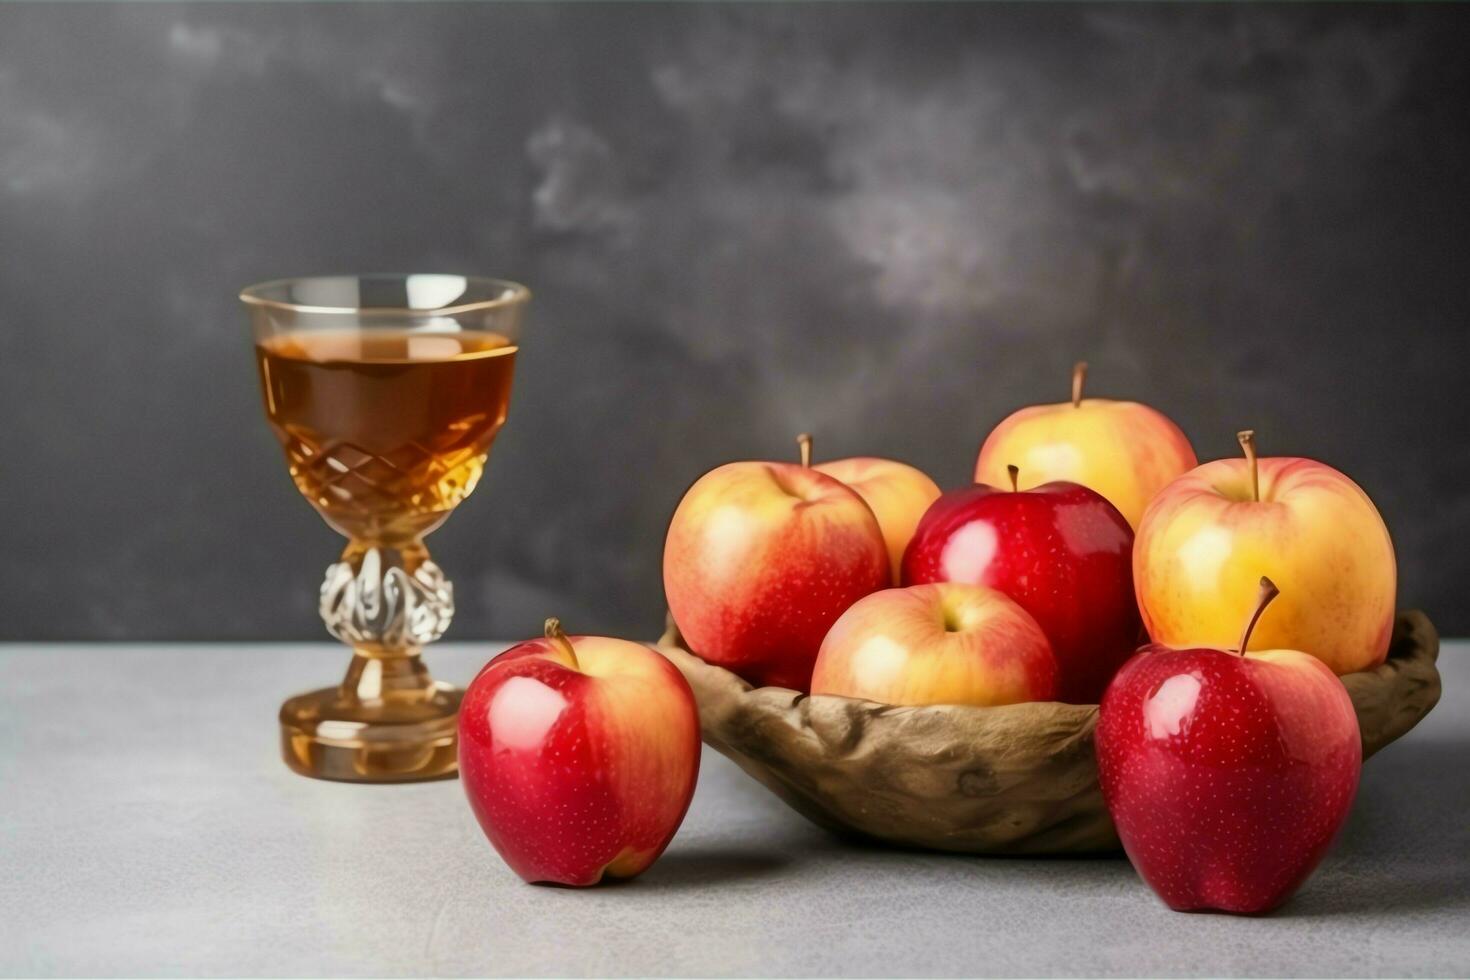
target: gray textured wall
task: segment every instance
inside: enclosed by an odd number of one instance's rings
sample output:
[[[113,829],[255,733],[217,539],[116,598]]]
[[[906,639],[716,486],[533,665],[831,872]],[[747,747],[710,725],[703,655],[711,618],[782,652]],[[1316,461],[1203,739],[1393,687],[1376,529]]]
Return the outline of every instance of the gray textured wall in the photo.
[[[1017,405],[1064,397],[1071,360],[1091,359],[1096,393],[1140,397],[1176,417],[1205,458],[1233,453],[1236,428],[1256,426],[1267,452],[1315,455],[1351,473],[1379,503],[1399,546],[1402,601],[1425,606],[1449,632],[1470,634],[1470,454],[1462,383],[1470,322],[1467,7],[677,6],[670,5],[0,5],[0,639],[317,637],[314,589],[339,544],[295,493],[261,417],[236,288],[264,277],[342,270],[482,271],[523,280],[538,292],[510,416],[482,489],[430,542],[461,590],[455,638],[524,635],[554,612],[576,629],[650,634],[661,621],[659,558],[665,521],[691,479],[718,461],[789,453],[796,430],[816,430],[822,456],[863,452],[904,457],[956,485],[988,427]]]

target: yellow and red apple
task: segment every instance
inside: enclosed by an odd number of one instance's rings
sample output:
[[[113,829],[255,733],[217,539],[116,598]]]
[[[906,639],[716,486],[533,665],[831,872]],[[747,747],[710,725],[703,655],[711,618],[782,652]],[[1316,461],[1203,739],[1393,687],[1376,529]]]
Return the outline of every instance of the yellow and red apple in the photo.
[[[1134,584],[1145,627],[1154,641],[1168,645],[1228,645],[1263,574],[1278,584],[1282,596],[1267,609],[1251,638],[1255,649],[1296,649],[1314,654],[1338,674],[1373,668],[1386,658],[1395,613],[1396,565],[1390,534],[1372,501],[1356,483],[1334,468],[1310,459],[1291,457],[1256,458],[1252,433],[1242,432],[1247,458],[1217,460],[1196,468],[1162,490],[1144,514],[1134,545]]]
[[[678,505],[667,534],[663,563],[664,586],[670,613],[691,650],[706,661],[733,671],[752,683],[807,691],[813,664],[827,630],[851,604],[891,582],[890,555],[880,526],[870,506],[851,488],[810,466],[776,462],[735,462],[718,467],[697,480]]]
[[[823,641],[812,678],[812,693],[844,696],[898,705],[954,704],[988,706],[1052,699],[1057,684],[1057,664],[1046,634],[1020,605],[994,589],[970,584],[938,583],[878,591],[857,602],[839,618]]]
[[[1081,397],[1086,365],[1080,363],[1074,368],[1072,401],[1024,408],[1004,419],[983,442],[975,467],[974,482],[997,486],[1007,485],[1007,466],[1018,466],[1023,490],[1058,480],[1086,485],[1112,503],[1136,530],[1146,505],[1163,486],[1197,465],[1197,458],[1185,434],[1165,415],[1142,403]]]
[[[854,457],[815,464],[814,469],[836,479],[856,492],[868,505],[877,519],[889,554],[892,582],[897,582],[903,554],[920,520],[928,508],[941,494],[941,490],[930,477],[912,466],[893,460],[875,457]],[[811,443],[807,436],[804,451]]]
[[[459,714],[459,770],[468,801],[491,843],[510,867],[525,880],[586,887],[607,877],[626,878],[642,872],[658,858],[680,825],[694,792],[700,757],[700,735],[696,703],[687,681],[666,659],[645,645],[604,637],[566,637],[555,620],[548,620],[545,638],[522,643],[502,653],[485,666],[466,691]]]

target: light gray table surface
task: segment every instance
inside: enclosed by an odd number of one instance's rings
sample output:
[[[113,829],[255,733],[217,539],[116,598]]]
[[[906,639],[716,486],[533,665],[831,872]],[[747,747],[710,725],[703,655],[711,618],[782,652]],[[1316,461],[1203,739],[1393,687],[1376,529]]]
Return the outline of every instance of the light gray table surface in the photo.
[[[1457,642],[1440,655],[1446,696],[1422,726],[1369,762],[1345,837],[1295,899],[1274,916],[1253,919],[1169,912],[1121,859],[990,859],[854,847],[811,826],[722,758],[707,750],[692,810],[662,860],[635,882],[581,891],[523,885],[501,862],[480,833],[456,781],[380,787],[327,783],[294,776],[278,758],[275,712],[283,696],[332,681],[345,662],[341,649],[322,645],[0,645],[0,974],[177,975],[589,974],[600,975],[1044,975],[1067,974],[1465,975],[1470,969],[1470,643]],[[437,676],[465,683],[496,645],[441,646],[428,655]]]

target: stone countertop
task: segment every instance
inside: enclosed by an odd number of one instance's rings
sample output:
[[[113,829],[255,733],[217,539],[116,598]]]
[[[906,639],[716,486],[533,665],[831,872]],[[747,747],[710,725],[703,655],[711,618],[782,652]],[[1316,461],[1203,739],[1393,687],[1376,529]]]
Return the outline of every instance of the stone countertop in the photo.
[[[331,645],[4,645],[0,656],[0,975],[1055,975],[1462,975],[1470,970],[1470,641],[1443,648],[1444,699],[1421,727],[1367,763],[1358,800],[1343,839],[1295,899],[1271,917],[1253,919],[1169,912],[1122,859],[991,859],[853,847],[811,826],[720,756],[706,750],[697,794],[683,827],[661,860],[636,881],[583,891],[524,885],[501,863],[476,826],[457,781],[378,787],[319,782],[293,775],[278,758],[275,712],[284,696],[334,680],[346,657]],[[499,647],[495,643],[438,646],[428,656],[437,677],[462,683]]]

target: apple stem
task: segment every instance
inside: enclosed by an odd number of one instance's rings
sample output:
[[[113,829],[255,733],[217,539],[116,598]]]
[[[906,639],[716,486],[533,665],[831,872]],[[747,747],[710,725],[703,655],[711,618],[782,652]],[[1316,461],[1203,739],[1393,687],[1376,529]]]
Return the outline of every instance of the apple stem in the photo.
[[[1087,362],[1079,361],[1074,364],[1072,374],[1072,403],[1074,407],[1080,407],[1088,366]]]
[[[1255,430],[1243,430],[1237,433],[1237,439],[1244,453],[1249,466],[1253,501],[1260,502],[1257,450],[1255,444]]]
[[[1276,585],[1267,577],[1263,576],[1260,581],[1260,587],[1255,608],[1244,628],[1238,648],[1239,654],[1244,657],[1251,634],[1258,621],[1268,605],[1280,594]]]
[[[808,433],[802,433],[798,435],[796,440],[799,448],[801,466],[806,469],[811,467],[813,441],[812,435]]]
[[[1019,470],[1018,466],[1012,464],[1007,466],[1007,472],[1009,476],[1013,492],[1019,492],[1018,484]]]
[[[570,660],[574,669],[580,670],[580,664],[572,644],[564,631],[558,618],[550,617],[545,620],[544,627],[544,636],[561,652]]]

